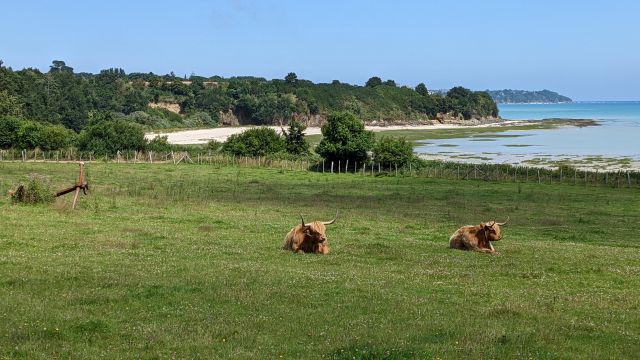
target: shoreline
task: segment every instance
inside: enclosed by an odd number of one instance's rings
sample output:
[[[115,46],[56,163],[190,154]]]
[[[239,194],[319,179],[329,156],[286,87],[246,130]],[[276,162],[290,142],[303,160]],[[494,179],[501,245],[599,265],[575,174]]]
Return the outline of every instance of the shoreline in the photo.
[[[622,171],[640,171],[640,162],[633,159],[598,156],[571,155],[557,156],[536,154],[511,156],[491,156],[487,153],[477,154],[461,154],[453,152],[449,154],[435,153],[416,153],[421,159],[430,160],[466,163],[483,163],[506,164],[525,167],[555,169],[562,165],[568,165],[580,170],[597,170],[609,172]],[[589,119],[565,119],[551,118],[540,120],[505,120],[493,123],[472,125],[446,124],[418,125],[397,125],[379,126],[365,125],[365,129],[375,132],[414,130],[418,132],[426,130],[460,130],[489,129],[500,132],[500,128],[507,130],[533,126],[543,126],[550,129],[563,126],[571,126],[580,127],[600,125],[598,121]],[[224,127],[166,132],[148,133],[144,135],[149,141],[157,136],[167,136],[170,143],[180,145],[200,145],[212,140],[223,142],[230,136],[258,126],[239,126],[237,127]],[[316,136],[321,135],[321,128],[317,126],[310,126],[305,131],[306,136]],[[287,127],[273,126],[266,126],[281,133],[281,129]],[[464,138],[469,136],[461,134],[458,138]]]
[[[215,128],[190,130],[182,130],[170,132],[152,132],[144,134],[146,139],[151,140],[158,136],[167,136],[169,143],[179,145],[192,145],[205,144],[212,139],[221,142],[226,141],[229,136],[240,133],[246,130],[257,127],[264,127],[263,126],[257,126],[219,127]],[[530,120],[505,120],[498,122],[485,124],[471,125],[445,124],[423,125],[401,125],[375,126],[365,125],[365,129],[375,132],[402,130],[435,130],[458,129],[490,128],[529,124]],[[317,126],[310,126],[305,131],[305,135],[321,135],[321,128]],[[280,133],[282,128],[286,128],[286,126],[274,126],[270,125],[265,127],[271,128]]]

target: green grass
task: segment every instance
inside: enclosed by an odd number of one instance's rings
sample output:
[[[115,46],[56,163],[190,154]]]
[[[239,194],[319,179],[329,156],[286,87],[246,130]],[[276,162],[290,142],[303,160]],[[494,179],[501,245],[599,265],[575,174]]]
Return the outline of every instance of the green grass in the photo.
[[[92,193],[81,196],[77,210],[70,210],[71,195],[49,206],[12,205],[6,195],[9,187],[31,173],[48,174],[56,190],[71,185],[78,173],[76,164],[0,163],[0,338],[0,358],[48,359],[55,358],[327,358],[331,359],[478,358],[637,358],[640,348],[640,236],[635,228],[640,221],[638,190],[543,184],[525,184],[326,174],[198,165],[87,164]],[[279,249],[285,233],[298,222],[300,212],[308,219],[328,219],[339,209],[339,221],[327,230],[332,253],[326,256],[292,254]],[[504,240],[495,244],[502,256],[448,250],[447,239],[458,226],[511,217]]]

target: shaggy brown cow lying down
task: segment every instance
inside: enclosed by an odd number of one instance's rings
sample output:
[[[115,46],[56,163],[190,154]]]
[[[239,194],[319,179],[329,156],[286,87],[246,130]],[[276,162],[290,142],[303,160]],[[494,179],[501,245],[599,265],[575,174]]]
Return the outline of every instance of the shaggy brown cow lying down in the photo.
[[[449,242],[450,248],[465,250],[469,250],[490,253],[499,254],[494,248],[491,242],[494,241],[498,241],[502,238],[500,226],[502,226],[506,224],[508,220],[500,224],[494,220],[487,223],[482,223],[476,226],[464,226],[459,229],[450,237]]]
[[[332,220],[327,222],[316,221],[309,223],[305,223],[301,215],[302,223],[296,226],[286,235],[283,247],[284,250],[289,250],[295,252],[301,251],[306,253],[327,254],[329,253],[329,248],[327,244],[326,231],[326,226],[335,223],[338,213],[336,213],[336,217]]]

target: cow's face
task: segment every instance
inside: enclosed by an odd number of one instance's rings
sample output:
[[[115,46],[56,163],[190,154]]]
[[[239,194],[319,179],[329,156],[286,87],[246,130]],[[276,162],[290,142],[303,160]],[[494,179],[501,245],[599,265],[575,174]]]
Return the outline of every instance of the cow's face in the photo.
[[[486,223],[482,224],[487,240],[492,241],[497,241],[501,240],[502,237],[501,232],[500,225],[494,221],[493,221]]]
[[[322,243],[327,240],[326,235],[326,226],[322,222],[316,221],[305,225],[304,228],[305,236],[309,239],[314,243]]]

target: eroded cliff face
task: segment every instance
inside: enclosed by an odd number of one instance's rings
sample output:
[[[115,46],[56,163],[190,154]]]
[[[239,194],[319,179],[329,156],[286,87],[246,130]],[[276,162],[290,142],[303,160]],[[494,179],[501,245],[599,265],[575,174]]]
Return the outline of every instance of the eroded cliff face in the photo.
[[[226,111],[228,112],[219,112],[219,124],[223,126],[237,126],[241,125],[241,123],[238,117],[230,110]]]

